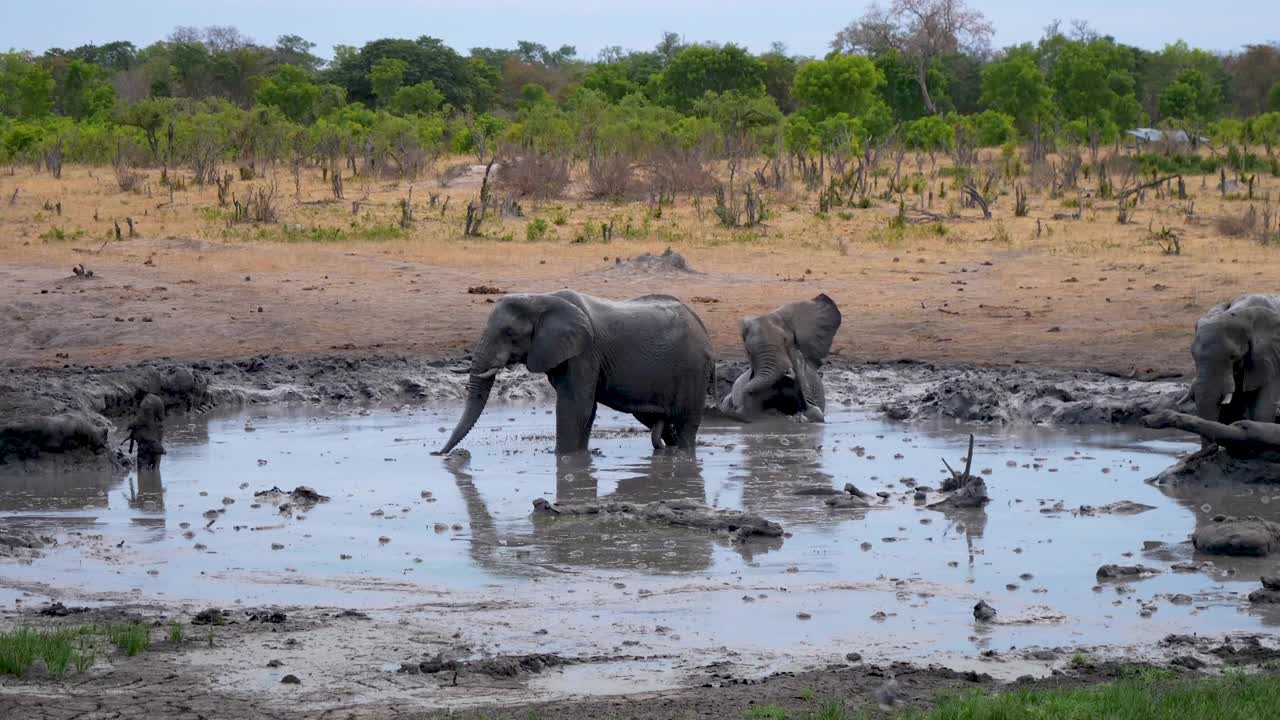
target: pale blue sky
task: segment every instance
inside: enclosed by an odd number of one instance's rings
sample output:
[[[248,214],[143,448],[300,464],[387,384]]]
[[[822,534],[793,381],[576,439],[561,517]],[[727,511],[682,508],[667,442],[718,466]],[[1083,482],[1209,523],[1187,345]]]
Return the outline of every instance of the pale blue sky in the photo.
[[[128,39],[141,46],[165,37],[175,25],[233,25],[260,43],[271,44],[277,35],[294,33],[315,41],[326,58],[334,44],[358,45],[380,37],[436,36],[464,54],[472,46],[510,47],[523,38],[553,47],[574,44],[582,57],[594,58],[601,46],[620,45],[631,50],[653,47],[663,30],[675,31],[689,41],[733,41],[760,52],[779,39],[797,54],[822,55],[836,30],[862,13],[868,3],[825,0],[636,0],[627,3],[596,0],[237,0],[0,0],[0,49],[43,49]],[[1205,49],[1228,51],[1246,44],[1280,40],[1280,0],[1234,0],[1230,2],[1083,0],[1058,5],[1030,0],[970,0],[996,25],[995,47],[1036,39],[1051,19],[1085,18],[1097,29],[1129,44],[1155,49],[1180,38]]]

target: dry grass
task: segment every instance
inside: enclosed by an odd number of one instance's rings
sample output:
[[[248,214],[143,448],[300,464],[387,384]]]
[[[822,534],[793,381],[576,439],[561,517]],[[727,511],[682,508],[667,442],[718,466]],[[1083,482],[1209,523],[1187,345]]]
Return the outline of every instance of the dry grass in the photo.
[[[66,167],[60,180],[22,168],[0,175],[0,257],[16,276],[62,277],[82,261],[110,282],[170,288],[165,300],[140,299],[138,313],[160,311],[183,319],[179,327],[125,325],[122,329],[35,327],[28,313],[10,327],[9,361],[48,362],[56,349],[74,360],[123,361],[158,355],[198,356],[355,346],[446,352],[465,346],[487,307],[465,297],[465,288],[482,282],[511,290],[549,290],[567,286],[616,297],[658,292],[717,297],[722,302],[700,308],[721,351],[738,353],[737,319],[824,290],[855,310],[836,347],[854,357],[915,357],[941,361],[1008,362],[1012,353],[1025,362],[1077,366],[1184,367],[1189,331],[1202,308],[1240,291],[1275,291],[1280,283],[1278,250],[1224,233],[1209,218],[1241,216],[1250,206],[1188,179],[1196,214],[1187,214],[1188,201],[1147,193],[1126,225],[1116,224],[1115,202],[1090,197],[1090,192],[1052,198],[1025,178],[1027,216],[1016,216],[1013,186],[994,181],[993,220],[962,206],[950,176],[928,178],[929,195],[903,197],[906,223],[897,223],[899,201],[881,199],[886,180],[880,177],[869,208],[843,206],[818,214],[817,197],[796,183],[764,192],[769,215],[762,226],[745,230],[720,227],[708,196],[681,194],[671,203],[590,200],[589,168],[575,167],[566,199],[522,201],[523,218],[489,211],[478,238],[462,237],[466,205],[479,195],[479,175],[465,172],[441,188],[433,171],[414,183],[348,177],[345,201],[336,202],[318,170],[304,169],[300,193],[276,193],[276,223],[237,224],[218,203],[216,188],[189,183],[171,196],[159,190],[158,171],[148,171],[138,193],[121,192],[112,168]],[[595,273],[622,258],[669,246],[685,254],[700,276],[620,278]],[[225,319],[269,302],[287,315],[255,336]],[[294,190],[288,167],[281,167],[254,181],[235,180],[231,192],[245,199],[273,183]],[[1179,234],[1181,255],[1165,255],[1149,238],[1162,227]],[[139,238],[116,243],[113,224],[133,217]],[[420,290],[450,302],[423,320]],[[402,229],[400,202],[413,184],[414,223]],[[28,291],[19,286],[0,293],[0,304],[23,301]],[[1080,210],[1079,219],[1053,220],[1067,199]],[[1258,193],[1280,194],[1280,180],[1260,176]],[[144,330],[153,329],[172,346],[148,347]],[[613,224],[612,241],[600,243],[600,225]],[[174,285],[195,282],[200,292],[177,293]],[[463,164],[466,158],[450,158],[440,168]],[[190,347],[177,344],[189,325]],[[300,290],[324,285],[327,295]],[[79,305],[56,306],[74,316]],[[266,288],[258,277],[285,284]]]

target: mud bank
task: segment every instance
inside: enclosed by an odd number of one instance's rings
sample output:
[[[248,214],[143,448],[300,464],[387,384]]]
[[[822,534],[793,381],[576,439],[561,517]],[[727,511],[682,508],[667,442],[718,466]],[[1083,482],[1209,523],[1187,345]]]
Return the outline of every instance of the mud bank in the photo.
[[[266,355],[247,359],[185,363],[161,360],[119,369],[78,368],[0,369],[0,463],[36,461],[51,456],[76,462],[114,463],[114,454],[105,452],[118,441],[117,426],[136,410],[140,391],[160,396],[170,414],[199,413],[214,407],[288,403],[353,404],[425,404],[464,399],[467,358],[431,359],[415,356],[377,356],[373,357]],[[1126,380],[1095,373],[1017,368],[940,368],[924,364],[902,363],[860,365],[835,363],[824,370],[828,402],[859,410],[882,413],[892,419],[918,421],[942,419],[1015,425],[1024,424],[1066,425],[1135,424],[1145,414],[1173,407],[1186,388],[1181,383]],[[554,395],[544,377],[516,368],[502,372],[493,397],[508,401],[545,401]],[[709,404],[725,394],[746,363],[726,362],[719,364],[717,394]]]
[[[498,718],[633,718],[678,717],[743,718],[754,706],[775,705],[800,714],[819,702],[839,701],[851,712],[873,709],[891,679],[899,708],[928,708],[941,692],[984,692],[1081,687],[1129,677],[1144,669],[1160,668],[1189,679],[1230,668],[1253,668],[1280,658],[1269,639],[1246,635],[1213,638],[1172,634],[1132,659],[1047,649],[991,653],[959,669],[924,663],[868,663],[855,651],[824,666],[793,671],[761,673],[734,663],[713,663],[687,668],[682,686],[600,696],[594,682],[607,667],[622,665],[634,667],[659,660],[608,655],[578,657],[553,653],[475,657],[440,629],[426,629],[411,619],[412,638],[405,640],[405,624],[389,616],[344,612],[337,608],[307,609],[284,608],[281,623],[252,622],[253,610],[237,610],[217,627],[194,626],[190,611],[132,605],[90,609],[70,617],[46,617],[34,611],[1,615],[3,621],[73,626],[128,621],[154,626],[152,646],[133,658],[112,652],[84,674],[56,680],[37,670],[24,679],[0,684],[0,710],[4,716],[34,720],[69,720],[73,718],[235,717],[244,720],[291,720],[314,717],[377,720],[406,717]],[[428,660],[373,666],[367,652],[405,650],[432,648]],[[354,633],[373,642],[356,653],[348,640]],[[187,627],[183,636],[160,638],[163,627]]]

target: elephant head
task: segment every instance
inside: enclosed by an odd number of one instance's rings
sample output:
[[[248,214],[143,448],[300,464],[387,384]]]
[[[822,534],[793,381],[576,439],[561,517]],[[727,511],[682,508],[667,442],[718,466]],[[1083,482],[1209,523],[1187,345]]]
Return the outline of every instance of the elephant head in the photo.
[[[448,441],[438,454],[447,454],[469,433],[485,407],[498,370],[522,362],[530,372],[546,373],[570,359],[587,351],[594,341],[593,327],[587,315],[578,306],[555,294],[520,294],[505,296],[498,301],[490,315],[484,333],[473,349],[466,405],[463,414]]]
[[[1280,313],[1266,307],[1249,306],[1226,308],[1208,315],[1198,322],[1192,352],[1198,373],[1192,387],[1199,417],[1218,422],[1222,415],[1222,408],[1231,404],[1239,394],[1257,392],[1266,386],[1280,381]]]
[[[750,413],[756,403],[751,399],[761,397],[787,378],[794,380],[802,411],[810,407],[825,410],[824,394],[817,371],[828,354],[835,335],[841,324],[841,314],[835,303],[824,293],[810,300],[789,303],[768,314],[744,320],[742,324],[742,338],[752,366],[744,383],[735,383],[734,391],[723,405],[731,406],[741,413]]]

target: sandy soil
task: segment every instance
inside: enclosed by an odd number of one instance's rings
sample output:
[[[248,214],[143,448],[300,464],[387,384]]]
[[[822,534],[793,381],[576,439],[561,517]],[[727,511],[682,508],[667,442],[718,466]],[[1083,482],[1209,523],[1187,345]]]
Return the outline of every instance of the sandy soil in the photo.
[[[1242,292],[1273,291],[1280,280],[1280,255],[1247,239],[1221,236],[1214,218],[1238,216],[1251,203],[1201,191],[1190,217],[1183,201],[1148,196],[1131,224],[1119,225],[1106,201],[1075,198],[1087,206],[1080,220],[1052,220],[1066,200],[1033,199],[1031,216],[1018,218],[1000,200],[991,222],[969,209],[942,224],[909,225],[901,236],[884,231],[897,206],[888,202],[822,219],[813,215],[810,198],[791,192],[778,195],[767,228],[735,231],[720,228],[683,196],[657,220],[647,216],[644,203],[615,205],[574,201],[525,206],[525,219],[494,219],[482,238],[463,238],[452,216],[467,188],[440,189],[454,200],[444,220],[423,207],[412,231],[399,232],[391,204],[406,191],[398,182],[372,188],[354,219],[346,205],[315,205],[320,189],[312,187],[301,200],[282,200],[284,223],[270,227],[226,223],[211,190],[181,192],[173,202],[118,192],[104,177],[76,168],[58,182],[23,171],[0,179],[0,190],[22,188],[16,204],[0,206],[0,283],[0,364],[24,366],[71,364],[120,365],[160,357],[194,360],[289,352],[456,354],[473,341],[486,316],[488,296],[468,294],[467,288],[486,284],[509,292],[567,288],[617,298],[667,291],[688,301],[706,321],[720,354],[740,357],[739,319],[824,291],[838,301],[846,317],[834,353],[848,360],[916,359],[939,363],[1013,364],[1161,374],[1186,372],[1194,322],[1209,305]],[[698,273],[625,272],[614,261],[672,245]],[[569,242],[605,220],[637,228],[608,244]],[[1181,234],[1183,255],[1163,255],[1149,236],[1166,225]],[[139,238],[109,241],[113,221],[136,216]],[[533,219],[549,219],[549,240],[525,242],[525,227]],[[297,240],[323,228],[345,233],[332,242]],[[70,273],[81,262],[96,274],[86,281]],[[42,209],[53,200],[63,203],[61,216]],[[386,240],[359,240],[378,232],[399,234]]]

